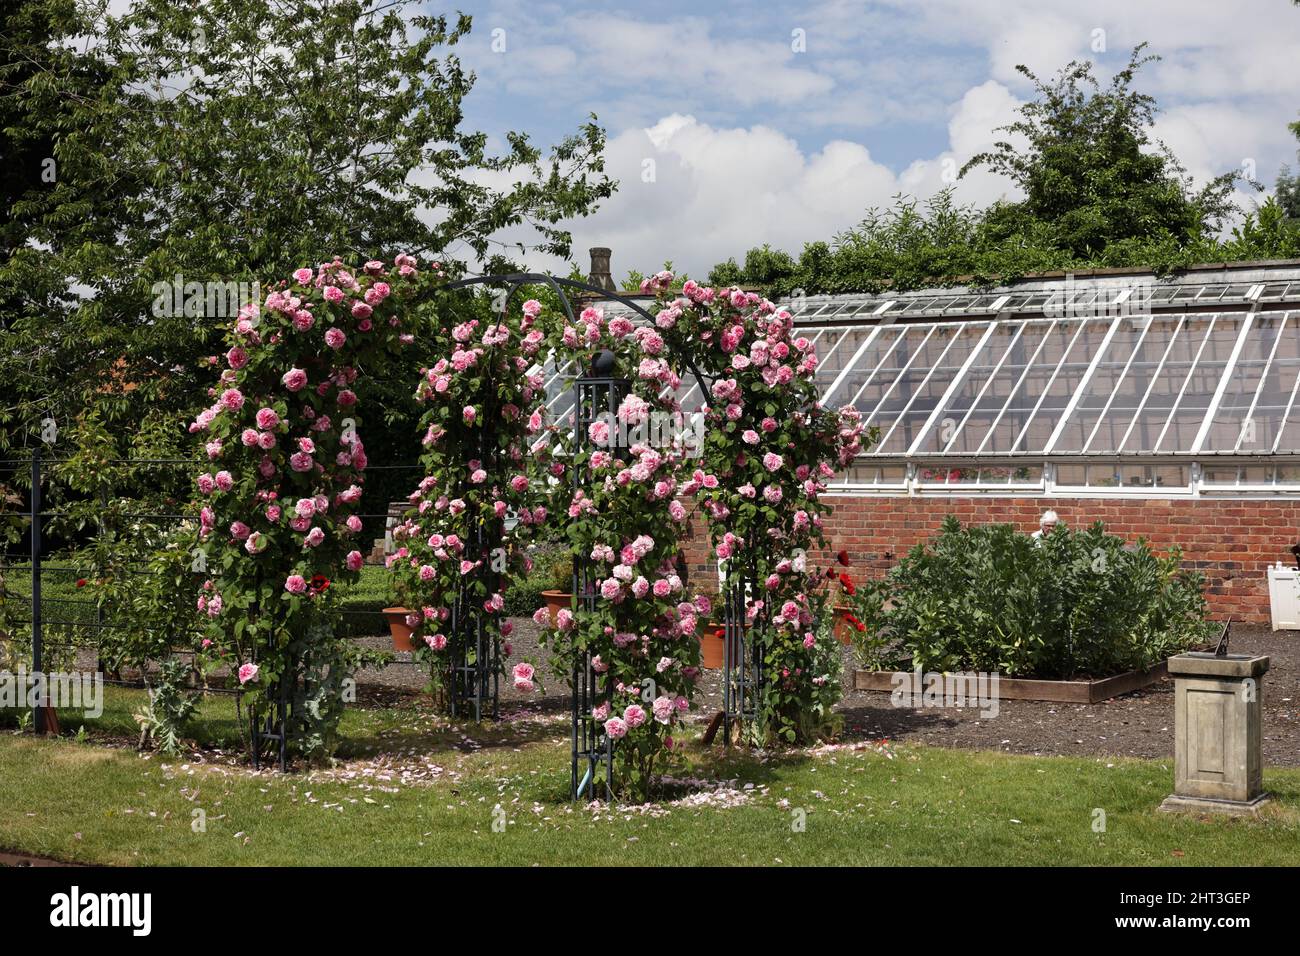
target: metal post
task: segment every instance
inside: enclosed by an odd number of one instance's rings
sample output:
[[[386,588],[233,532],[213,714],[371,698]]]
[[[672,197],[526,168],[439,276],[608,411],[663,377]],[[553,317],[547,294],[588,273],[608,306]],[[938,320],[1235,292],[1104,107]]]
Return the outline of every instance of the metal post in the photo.
[[[30,499],[31,521],[31,585],[32,679],[37,680],[43,671],[43,653],[41,589],[41,457],[39,448],[33,450],[31,466],[31,494]],[[46,733],[46,726],[44,706],[46,702],[42,694],[33,709],[33,728],[38,735]]]

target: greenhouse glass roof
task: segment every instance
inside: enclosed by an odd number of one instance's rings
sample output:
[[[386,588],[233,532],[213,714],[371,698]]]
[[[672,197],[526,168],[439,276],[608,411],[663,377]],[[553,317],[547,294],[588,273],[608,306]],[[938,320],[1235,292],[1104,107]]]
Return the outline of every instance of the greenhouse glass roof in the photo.
[[[1159,280],[1150,275],[1095,275],[1031,281],[982,293],[951,289],[878,296],[816,296],[785,300],[803,334],[815,342],[823,404],[854,405],[880,438],[858,461],[914,461],[1103,460],[1300,456],[1300,263],[1269,263],[1215,268],[1197,267],[1177,279]],[[564,385],[571,370],[546,367],[553,411],[563,415],[571,402]],[[703,398],[697,382],[688,380],[678,393],[686,410],[698,407]],[[605,303],[607,315],[623,308],[613,301]]]

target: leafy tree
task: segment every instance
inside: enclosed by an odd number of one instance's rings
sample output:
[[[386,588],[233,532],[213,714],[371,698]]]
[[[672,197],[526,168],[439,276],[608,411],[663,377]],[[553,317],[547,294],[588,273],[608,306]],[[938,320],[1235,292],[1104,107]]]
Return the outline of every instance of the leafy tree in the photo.
[[[1018,135],[1024,142],[998,141],[993,149],[973,156],[962,168],[962,174],[983,166],[1011,180],[1024,193],[1024,200],[996,204],[986,216],[995,233],[1031,235],[1042,226],[1050,227],[1050,243],[1082,259],[1097,256],[1113,242],[1169,236],[1187,242],[1218,231],[1235,208],[1230,197],[1241,172],[1223,173],[1196,191],[1182,166],[1167,147],[1150,136],[1156,110],[1155,99],[1131,88],[1140,67],[1160,57],[1143,54],[1145,43],[1135,48],[1128,63],[1104,89],[1094,76],[1092,62],[1071,61],[1053,80],[1044,82],[1022,64],[1016,69],[1032,82],[1038,95],[1020,108],[1020,119],[1001,130]]]
[[[1283,166],[1277,179],[1275,189],[1277,202],[1281,207],[1285,214],[1286,219],[1292,221],[1300,221],[1300,177],[1293,173],[1289,166]],[[1289,123],[1289,130],[1300,140],[1300,122]]]
[[[5,120],[38,154],[50,144],[59,169],[56,184],[6,183],[8,204],[23,215],[7,222],[0,287],[22,295],[21,307],[7,330],[0,377],[17,385],[0,404],[0,445],[29,442],[35,420],[51,413],[66,427],[92,409],[126,446],[137,422],[156,415],[178,423],[207,401],[205,359],[215,351],[230,309],[157,309],[156,282],[256,283],[336,253],[352,259],[389,258],[398,251],[440,258],[454,271],[473,260],[494,271],[528,248],[567,257],[571,240],[561,221],[591,212],[615,187],[603,172],[604,133],[592,119],[547,151],[519,132],[507,134],[502,151],[491,151],[487,133],[466,127],[463,107],[475,81],[454,53],[471,29],[471,18],[416,15],[414,0],[342,0],[325,4],[303,0],[135,0],[124,15],[112,15],[107,0],[26,0],[3,32],[4,67]],[[391,382],[391,435],[369,434],[376,462],[415,435],[408,381]],[[497,239],[502,229],[528,226],[534,237],[507,250]],[[45,28],[9,29],[30,22]]]
[[[981,165],[1009,177],[1026,196],[1022,201],[997,203],[985,210],[956,203],[951,190],[943,190],[924,202],[900,195],[888,209],[871,209],[859,224],[826,242],[807,243],[798,259],[768,247],[751,249],[741,266],[732,258],[713,267],[710,282],[759,286],[768,294],[901,291],[935,285],[985,286],[1040,271],[1109,266],[1140,267],[1166,273],[1196,262],[1288,257],[1300,250],[1300,233],[1288,221],[1287,192],[1247,213],[1227,237],[1219,232],[1234,210],[1230,197],[1239,173],[1225,173],[1197,191],[1170,150],[1150,138],[1155,101],[1131,88],[1138,70],[1153,58],[1136,48],[1127,65],[1103,90],[1088,63],[1071,63],[1050,82],[1042,82],[1024,67],[1019,68],[1035,85],[1039,95],[1021,109],[1021,119],[1006,128],[1027,140],[1027,148],[1005,141],[969,160],[962,173]]]

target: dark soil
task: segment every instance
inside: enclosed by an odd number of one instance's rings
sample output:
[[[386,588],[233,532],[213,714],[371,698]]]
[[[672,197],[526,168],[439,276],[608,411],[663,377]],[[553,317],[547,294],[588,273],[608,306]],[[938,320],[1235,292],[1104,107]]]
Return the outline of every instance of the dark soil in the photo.
[[[848,690],[839,708],[845,719],[845,739],[879,739],[1040,755],[1117,756],[1173,758],[1173,680],[1165,680],[1147,689],[1091,705],[1002,700],[996,716],[982,718],[977,708],[893,708],[889,693]],[[1269,766],[1300,766],[1300,632],[1273,632],[1260,626],[1234,625],[1231,648],[1234,653],[1268,654],[1271,666],[1263,681],[1263,759]],[[545,653],[537,644],[538,628],[530,619],[515,619],[513,660],[526,659],[537,665],[546,685],[544,694],[520,695],[506,681],[502,685],[502,702],[530,700],[545,710],[566,711],[569,705],[565,683],[544,667]],[[397,655],[403,662],[361,675],[360,681],[417,693],[428,679],[421,668],[409,664],[409,654]],[[695,699],[695,720],[706,724],[722,706],[718,672],[705,672]],[[844,687],[851,688],[855,662],[852,651],[846,649]],[[364,639],[372,647],[391,647],[388,637]]]

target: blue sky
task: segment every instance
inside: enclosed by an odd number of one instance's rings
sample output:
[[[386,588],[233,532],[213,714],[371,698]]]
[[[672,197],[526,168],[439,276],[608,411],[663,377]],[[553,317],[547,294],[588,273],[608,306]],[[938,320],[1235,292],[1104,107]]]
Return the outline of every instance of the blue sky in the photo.
[[[1045,77],[1073,58],[1092,58],[1104,76],[1123,64],[1134,44],[1146,40],[1162,60],[1145,68],[1140,85],[1162,105],[1157,131],[1198,179],[1241,165],[1270,187],[1282,163],[1295,163],[1296,143],[1285,127],[1300,111],[1300,11],[1287,0],[1146,0],[981,0],[773,3],[551,3],[487,0],[464,3],[475,30],[457,52],[480,76],[468,110],[470,122],[494,135],[517,128],[547,143],[567,133],[593,111],[610,136],[609,172],[624,185],[597,215],[571,225],[580,262],[591,244],[613,247],[615,273],[657,267],[666,257],[694,274],[762,242],[797,251],[805,241],[833,236],[900,191],[924,197],[947,184],[952,169],[991,142],[993,127],[1009,121],[1030,89],[1013,67],[1023,62]],[[959,183],[958,196],[980,205],[1007,193],[1006,182],[979,174]]]

